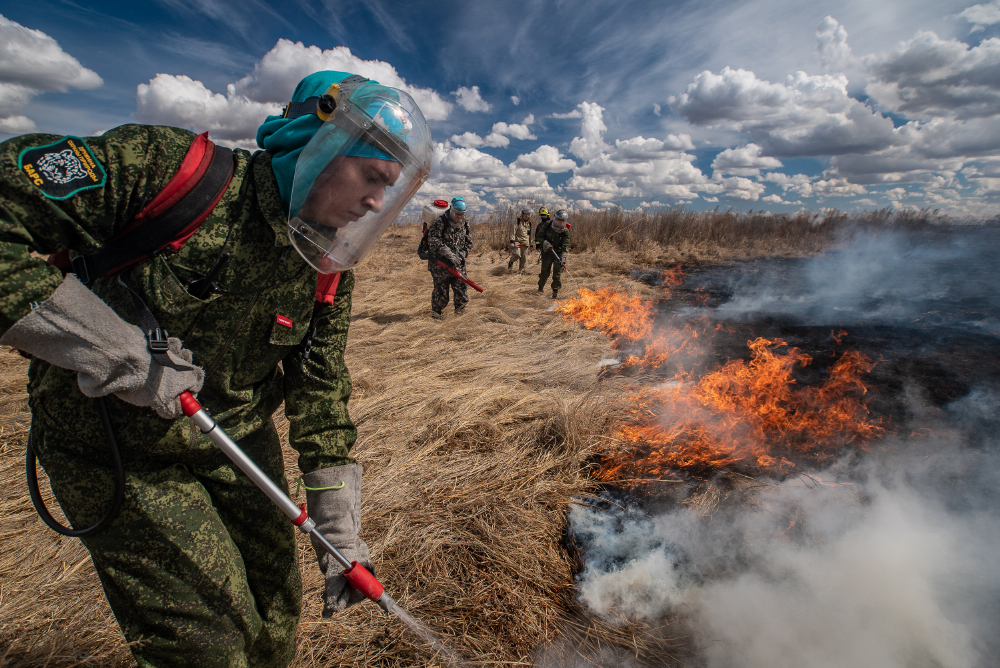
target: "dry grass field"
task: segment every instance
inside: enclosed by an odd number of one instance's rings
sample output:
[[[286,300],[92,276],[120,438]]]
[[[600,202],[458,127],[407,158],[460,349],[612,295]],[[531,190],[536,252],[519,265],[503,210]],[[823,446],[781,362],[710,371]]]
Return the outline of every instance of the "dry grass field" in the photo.
[[[575,654],[599,654],[610,646],[665,658],[684,647],[669,631],[606,625],[579,612],[572,589],[574,564],[563,544],[567,504],[584,502],[597,485],[588,470],[611,433],[631,380],[622,376],[599,379],[599,360],[613,351],[606,336],[575,326],[551,310],[552,300],[536,291],[537,255],[530,256],[527,275],[507,275],[501,220],[476,226],[477,245],[469,262],[469,276],[486,288],[484,295],[474,292],[465,316],[430,319],[431,276],[416,256],[419,226],[395,226],[359,268],[347,358],[355,385],[350,407],[360,435],[353,454],[365,466],[362,535],[371,547],[380,578],[399,603],[477,665],[575,665]],[[0,358],[0,666],[133,665],[87,555],[77,540],[55,536],[35,516],[24,485],[24,441],[28,426],[24,359],[5,349]],[[754,234],[751,220],[714,218],[715,230],[692,231],[687,241],[653,234],[650,221],[589,214],[574,219],[573,279],[563,275],[566,297],[580,284],[593,290],[610,284],[652,298],[654,290],[628,277],[629,270],[648,264],[740,259],[748,254],[804,254],[831,243],[843,221],[794,221],[782,228],[777,221]],[[370,603],[329,619],[320,618],[321,577],[307,540],[300,541],[300,556],[306,594],[295,666],[441,666],[419,639]],[[293,451],[286,447],[287,477],[297,476]],[[825,226],[821,235],[802,233]],[[695,229],[693,220],[674,222]]]

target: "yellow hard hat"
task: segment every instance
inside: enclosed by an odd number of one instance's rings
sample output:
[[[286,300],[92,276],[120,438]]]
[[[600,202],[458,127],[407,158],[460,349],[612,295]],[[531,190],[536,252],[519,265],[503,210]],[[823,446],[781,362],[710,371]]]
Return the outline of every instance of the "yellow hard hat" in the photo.
[[[539,215],[545,215],[545,216],[549,215],[548,212],[548,211],[545,207],[541,207],[539,210]]]

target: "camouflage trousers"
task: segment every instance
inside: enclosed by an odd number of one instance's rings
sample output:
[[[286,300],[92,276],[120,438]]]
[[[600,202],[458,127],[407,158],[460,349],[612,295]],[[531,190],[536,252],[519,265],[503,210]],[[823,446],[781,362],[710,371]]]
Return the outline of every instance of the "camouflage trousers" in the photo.
[[[518,244],[516,248],[511,248],[511,254],[508,266],[508,270],[512,268],[515,260],[519,261],[518,272],[523,271],[525,267],[527,256],[527,246],[523,244]]]
[[[539,276],[538,286],[540,290],[543,289],[551,271],[552,277],[551,286],[553,291],[558,291],[561,287],[561,280],[562,266],[552,251],[550,250],[542,252],[541,263],[541,270]]]
[[[432,306],[433,311],[440,314],[449,302],[449,286],[454,294],[454,307],[456,311],[462,309],[469,301],[466,284],[442,268],[435,266],[430,268],[433,279]]]
[[[106,529],[82,540],[89,552],[111,607],[127,641],[137,641],[131,650],[139,666],[284,667],[293,659],[302,592],[294,529],[285,516],[202,434],[181,456],[158,456],[154,446],[142,457],[142,444],[120,443],[126,470],[125,500],[120,516]],[[76,528],[91,526],[108,511],[114,490],[113,466],[106,442],[86,442],[70,429],[58,426],[33,406],[32,442],[62,510]],[[274,480],[286,488],[279,439],[271,420],[238,441],[250,457]],[[107,399],[114,423],[114,396]],[[84,403],[80,413],[97,411]]]

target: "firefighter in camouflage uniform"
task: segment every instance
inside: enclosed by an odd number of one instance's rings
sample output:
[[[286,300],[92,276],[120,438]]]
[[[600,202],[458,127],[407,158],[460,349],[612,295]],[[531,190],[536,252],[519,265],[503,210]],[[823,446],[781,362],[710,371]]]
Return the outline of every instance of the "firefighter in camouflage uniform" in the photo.
[[[535,247],[540,251],[541,267],[538,283],[538,291],[542,292],[551,270],[552,278],[552,299],[558,298],[558,292],[561,287],[561,272],[566,261],[569,248],[568,212],[561,209],[555,212],[555,217],[547,224],[543,222],[538,225],[535,232]]]
[[[344,361],[356,264],[425,179],[430,167],[431,138],[419,109],[405,93],[342,72],[318,72],[301,81],[283,117],[270,116],[257,132],[261,152],[232,151],[233,177],[206,219],[186,242],[93,282],[92,289],[36,256],[64,251],[91,255],[124,230],[179,172],[191,146],[205,138],[178,128],[126,125],[89,139],[27,134],[0,143],[0,342],[34,355],[29,370],[32,445],[66,516],[75,527],[90,527],[107,512],[116,486],[108,443],[91,397],[104,396],[125,466],[125,499],[119,515],[105,529],[83,538],[116,618],[140,666],[285,666],[292,660],[302,595],[294,527],[250,480],[183,417],[176,395],[190,389],[238,444],[281,487],[287,490],[279,438],[271,416],[283,402],[307,495],[309,513],[330,541],[350,559],[371,565],[366,544],[359,537],[361,468],[349,455],[357,433],[346,409],[352,386]],[[319,554],[325,578],[324,616],[362,600],[324,551]],[[133,291],[170,337],[167,365],[151,359]],[[208,293],[194,297],[188,286],[204,276],[229,252]],[[359,133],[357,121],[383,118],[378,135]],[[348,112],[325,113],[331,100]]]
[[[472,247],[471,231],[466,216],[467,205],[461,197],[452,198],[450,208],[433,222],[428,231],[429,248],[432,256],[428,263],[428,267],[433,279],[432,306],[432,317],[443,318],[443,310],[449,302],[449,286],[454,295],[454,308],[456,315],[462,314],[468,302],[467,287],[465,283],[437,264],[435,260],[440,260],[450,265],[465,276],[466,270],[466,259]]]

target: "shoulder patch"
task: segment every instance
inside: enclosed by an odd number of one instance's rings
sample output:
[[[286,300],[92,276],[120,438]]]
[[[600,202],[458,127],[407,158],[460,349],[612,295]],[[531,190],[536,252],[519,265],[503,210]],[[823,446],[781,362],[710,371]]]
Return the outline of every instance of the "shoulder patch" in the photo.
[[[18,167],[46,197],[53,199],[65,199],[83,190],[103,186],[106,181],[106,172],[84,140],[78,137],[66,136],[56,143],[25,149],[19,154]]]

